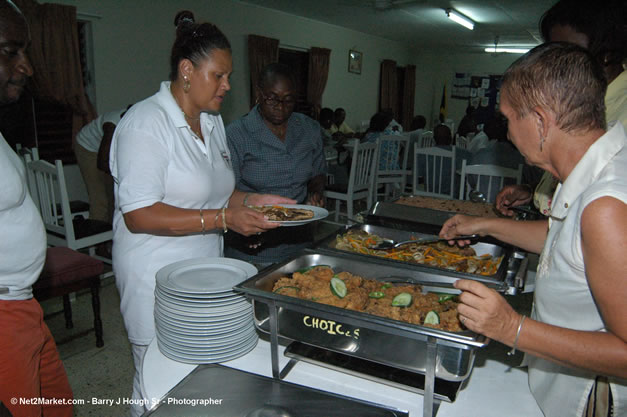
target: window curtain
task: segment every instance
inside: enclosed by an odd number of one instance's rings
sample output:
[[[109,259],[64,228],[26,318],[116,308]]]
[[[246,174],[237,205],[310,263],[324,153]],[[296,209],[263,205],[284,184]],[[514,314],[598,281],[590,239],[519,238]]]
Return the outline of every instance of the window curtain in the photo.
[[[69,107],[72,111],[72,138],[84,125],[96,117],[95,110],[84,90],[81,68],[77,28],[76,7],[56,4],[39,4],[32,0],[15,0],[16,5],[21,9],[25,16],[30,28],[32,42],[30,48],[29,55],[34,71],[33,77],[30,81],[33,95],[37,99],[53,101]]]
[[[251,86],[250,105],[251,108],[256,104],[256,97],[255,90],[258,84],[259,74],[264,67],[272,63],[278,62],[279,56],[279,40],[255,35],[248,35],[248,48]]]
[[[321,108],[322,100],[322,96],[324,92],[328,78],[330,57],[331,49],[312,47],[309,52],[309,63],[307,97],[308,102],[312,105],[313,116],[317,121]]]
[[[415,88],[416,67],[413,65],[407,65],[404,69],[404,89],[402,92],[402,105],[400,111],[403,128],[405,131],[409,131],[414,114]]]
[[[391,110],[394,116],[395,120],[399,120],[398,107],[398,86],[396,70],[396,62],[392,60],[383,60],[381,65],[380,86],[380,95],[379,110]]]

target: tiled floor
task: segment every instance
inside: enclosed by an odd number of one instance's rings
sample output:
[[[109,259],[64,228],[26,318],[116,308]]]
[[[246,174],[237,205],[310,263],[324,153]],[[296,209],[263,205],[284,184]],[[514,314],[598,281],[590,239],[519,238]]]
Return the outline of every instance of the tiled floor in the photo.
[[[74,329],[65,329],[61,298],[46,301],[41,304],[47,316],[46,321],[58,345],[58,349],[65,366],[75,399],[84,400],[85,404],[75,406],[74,416],[89,416],[115,417],[128,415],[129,407],[121,403],[131,394],[134,369],[130,347],[119,309],[119,295],[112,276],[104,280],[100,294],[105,346],[101,348],[95,347],[95,336],[93,331],[86,331],[93,328],[93,316],[91,308],[91,296],[89,292],[78,295],[72,304]],[[320,223],[316,231],[316,238],[321,238],[338,229],[340,226]],[[111,399],[121,404],[108,405],[94,405],[94,399]],[[66,338],[77,335],[75,339],[65,342]]]
[[[75,399],[84,400],[85,404],[75,405],[74,416],[98,416],[107,417],[128,415],[128,406],[122,404],[123,399],[130,397],[134,370],[130,347],[119,309],[119,295],[112,279],[107,279],[103,283],[100,293],[105,345],[101,348],[96,348],[94,331],[90,331],[68,342],[63,341],[69,336],[80,334],[93,327],[93,316],[91,308],[91,296],[89,292],[78,295],[72,304],[74,329],[66,329],[63,314],[58,314],[45,319],[58,345],[58,349],[65,366]],[[42,303],[45,313],[54,312],[62,310],[61,298]],[[120,404],[111,406],[93,405],[94,399],[112,399],[116,402],[120,399]]]

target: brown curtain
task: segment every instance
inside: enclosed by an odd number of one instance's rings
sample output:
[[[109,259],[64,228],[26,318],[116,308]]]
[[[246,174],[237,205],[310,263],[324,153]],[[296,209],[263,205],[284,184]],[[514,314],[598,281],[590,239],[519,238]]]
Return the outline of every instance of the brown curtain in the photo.
[[[404,131],[409,131],[412,120],[414,116],[415,83],[416,66],[412,65],[407,65],[404,69],[404,88],[402,92],[401,108],[400,110],[402,123]]]
[[[255,35],[248,35],[248,48],[250,72],[251,85],[250,108],[254,106],[256,101],[255,92],[258,82],[259,74],[264,67],[272,63],[278,62],[279,56],[279,40]]]
[[[95,111],[84,90],[80,60],[76,13],[76,7],[56,4],[39,4],[32,0],[15,0],[16,5],[22,10],[29,24],[32,41],[29,54],[34,71],[31,81],[33,96],[37,99],[53,101],[69,107],[73,112],[72,129],[73,137],[83,125],[95,118]]]
[[[312,47],[309,52],[309,63],[307,97],[308,101],[312,106],[313,117],[317,120],[320,112],[322,101],[322,96],[324,92],[328,78],[331,49]]]
[[[390,109],[393,113],[396,120],[399,118],[398,111],[398,86],[396,68],[396,62],[392,60],[383,60],[381,66],[380,89],[380,97],[379,110],[385,110]]]

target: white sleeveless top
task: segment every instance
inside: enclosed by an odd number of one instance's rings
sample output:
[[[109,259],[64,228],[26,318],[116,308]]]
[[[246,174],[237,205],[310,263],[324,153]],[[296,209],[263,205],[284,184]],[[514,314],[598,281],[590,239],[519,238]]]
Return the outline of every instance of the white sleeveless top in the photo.
[[[554,195],[547,239],[539,263],[534,301],[533,319],[549,324],[582,331],[606,331],[604,322],[598,311],[587,282],[581,244],[581,216],[586,206],[593,201],[604,196],[611,196],[627,203],[627,139],[622,124],[618,123],[590,147],[563,184],[559,185]],[[596,376],[593,372],[565,367],[527,354],[530,388],[545,416],[582,416]],[[627,416],[627,380],[609,377],[613,398],[615,416]]]

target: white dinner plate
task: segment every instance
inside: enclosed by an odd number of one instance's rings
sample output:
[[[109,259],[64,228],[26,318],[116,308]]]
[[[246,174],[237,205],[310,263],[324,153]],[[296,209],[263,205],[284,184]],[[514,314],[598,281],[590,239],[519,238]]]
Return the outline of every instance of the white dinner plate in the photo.
[[[259,339],[257,333],[252,333],[245,338],[235,343],[229,344],[222,347],[200,347],[190,346],[184,347],[171,343],[170,341],[157,336],[157,338],[160,348],[163,347],[167,348],[171,352],[180,355],[190,356],[192,357],[196,356],[213,357],[233,354],[245,349],[252,342]]]
[[[173,263],[162,268],[156,273],[156,283],[164,290],[170,293],[191,294],[200,294],[232,292],[232,287],[256,274],[257,270],[253,265],[239,260],[228,258],[207,257],[190,259]]]
[[[329,214],[327,210],[323,208],[315,206],[310,205],[290,204],[280,204],[280,206],[288,208],[293,208],[304,209],[313,211],[314,215],[311,219],[294,221],[268,221],[274,223],[278,223],[282,226],[297,226],[306,224],[311,222],[320,220],[326,218]]]
[[[205,354],[201,355],[187,355],[174,352],[162,344],[158,343],[158,346],[162,354],[168,358],[179,362],[191,364],[203,364],[224,362],[236,359],[250,352],[257,344],[259,338],[253,338],[248,345],[243,346],[241,350],[233,352],[229,354],[219,355],[209,355]]]
[[[155,289],[155,296],[159,296],[165,300],[171,301],[180,304],[184,304],[188,306],[195,305],[203,307],[210,307],[216,305],[227,305],[240,303],[242,298],[242,293],[235,293],[231,292],[228,296],[205,298],[191,297],[183,296],[179,294],[172,294],[162,289],[158,285]]]
[[[156,334],[174,347],[179,347],[189,349],[196,348],[217,349],[221,349],[238,344],[238,343],[248,339],[255,331],[254,325],[251,329],[250,327],[241,329],[238,333],[232,334],[227,337],[221,337],[221,335],[199,336],[195,336],[172,334],[161,330],[157,330]]]
[[[172,336],[205,337],[227,338],[233,336],[235,336],[240,333],[245,325],[245,323],[238,323],[239,327],[233,327],[213,329],[200,329],[176,326],[164,321],[162,321],[157,323],[155,327],[157,331],[164,332]]]
[[[252,305],[243,297],[236,303],[232,303],[224,305],[220,304],[206,306],[195,304],[190,305],[177,301],[166,298],[156,292],[155,297],[155,303],[161,306],[165,306],[175,310],[178,312],[188,312],[194,314],[203,314],[208,315],[241,311]]]
[[[163,303],[159,299],[155,299],[155,310],[159,310],[165,315],[169,317],[174,318],[192,321],[201,321],[205,320],[212,321],[228,319],[233,319],[252,313],[252,305],[247,303],[234,309],[229,308],[223,309],[222,308],[218,309],[211,308],[207,309],[183,309],[182,307],[170,304]]]
[[[209,322],[205,321],[199,322],[192,322],[173,319],[161,315],[155,310],[155,319],[156,327],[168,326],[176,329],[185,331],[187,328],[191,331],[222,331],[227,332],[242,326],[244,322],[253,321],[252,313],[251,316],[246,316],[233,320],[229,320]]]

